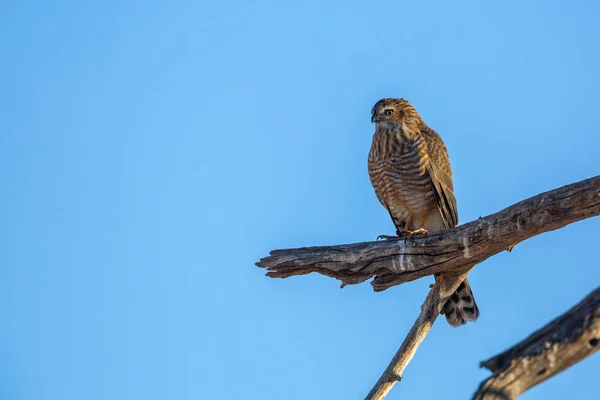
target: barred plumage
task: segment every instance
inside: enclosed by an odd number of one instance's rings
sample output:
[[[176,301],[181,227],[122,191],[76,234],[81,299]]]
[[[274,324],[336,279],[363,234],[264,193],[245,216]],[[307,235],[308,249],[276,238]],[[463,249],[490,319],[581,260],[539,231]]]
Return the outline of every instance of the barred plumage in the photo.
[[[433,232],[458,226],[458,214],[453,190],[452,173],[448,153],[440,136],[425,124],[413,106],[407,100],[386,98],[377,102],[372,110],[372,121],[377,123],[368,160],[369,175],[377,197],[389,213],[396,227],[397,235]],[[445,305],[442,312],[452,326],[459,326],[468,321],[475,321],[480,314],[467,280],[465,280]]]

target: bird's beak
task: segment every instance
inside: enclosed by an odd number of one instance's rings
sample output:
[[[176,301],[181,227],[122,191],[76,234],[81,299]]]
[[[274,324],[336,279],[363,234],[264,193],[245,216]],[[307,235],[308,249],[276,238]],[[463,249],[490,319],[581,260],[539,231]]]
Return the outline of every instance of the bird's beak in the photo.
[[[371,121],[372,123],[376,122],[380,122],[382,120],[380,116],[377,114],[373,114],[371,118]]]

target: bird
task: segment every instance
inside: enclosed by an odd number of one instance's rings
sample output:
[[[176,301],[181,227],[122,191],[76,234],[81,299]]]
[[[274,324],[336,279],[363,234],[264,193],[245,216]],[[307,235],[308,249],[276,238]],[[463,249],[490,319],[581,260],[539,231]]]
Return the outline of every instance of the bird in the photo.
[[[368,159],[368,173],[377,198],[388,212],[396,228],[396,236],[379,235],[384,239],[403,238],[437,232],[458,226],[458,214],[449,155],[445,144],[439,134],[428,126],[410,102],[402,98],[383,98],[375,103],[371,111],[371,122],[376,124]],[[476,320],[479,316],[479,310],[466,277],[456,290],[443,306],[441,312],[451,326],[457,327]]]

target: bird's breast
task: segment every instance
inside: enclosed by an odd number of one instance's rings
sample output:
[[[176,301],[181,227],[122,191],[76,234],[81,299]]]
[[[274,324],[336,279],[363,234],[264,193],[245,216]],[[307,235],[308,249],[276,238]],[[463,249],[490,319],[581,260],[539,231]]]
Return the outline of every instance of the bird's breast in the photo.
[[[387,209],[395,220],[404,221],[428,214],[435,203],[432,184],[427,169],[428,158],[425,144],[422,138],[418,137],[412,142],[403,141],[391,132],[377,132],[374,136],[368,163],[370,178],[378,198]]]

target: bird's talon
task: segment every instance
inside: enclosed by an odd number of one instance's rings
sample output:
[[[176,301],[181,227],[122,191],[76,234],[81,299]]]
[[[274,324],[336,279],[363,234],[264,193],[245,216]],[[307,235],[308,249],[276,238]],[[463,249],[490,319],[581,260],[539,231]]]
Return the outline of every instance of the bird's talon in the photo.
[[[394,239],[398,239],[398,236],[383,235],[379,235],[377,238],[377,240],[383,239],[384,240]]]

